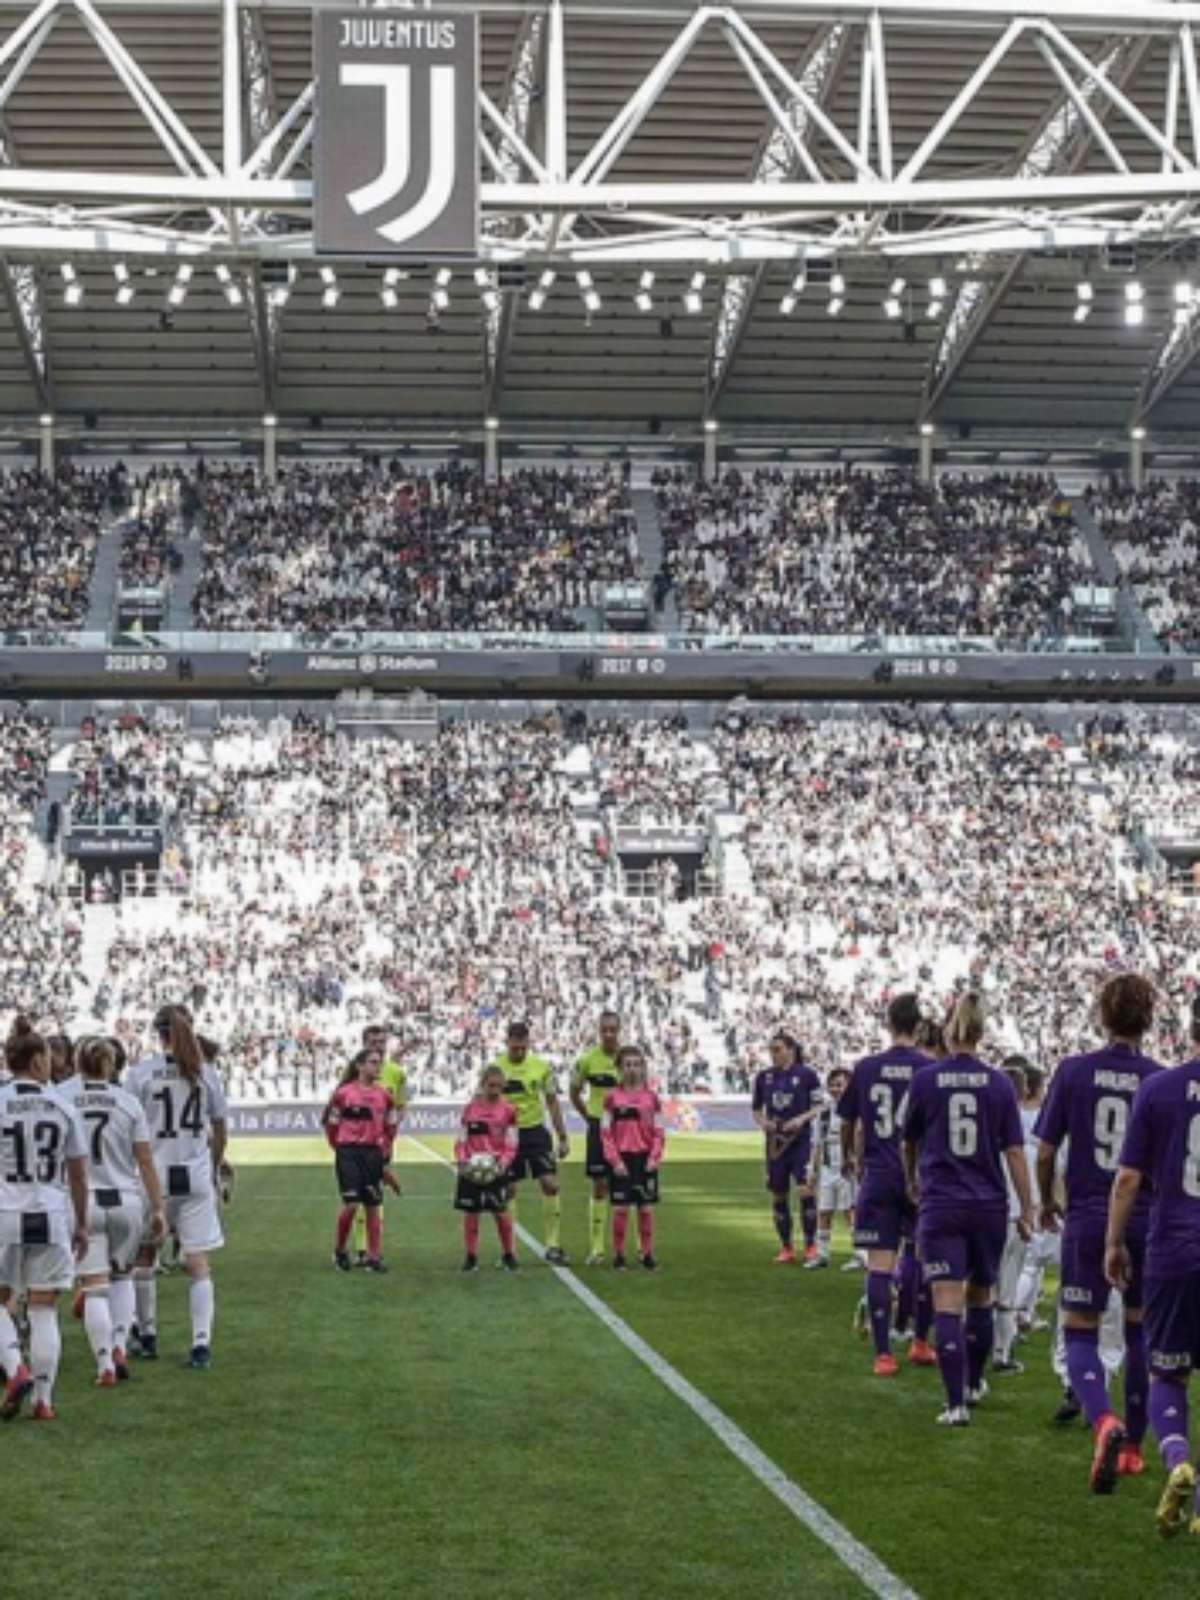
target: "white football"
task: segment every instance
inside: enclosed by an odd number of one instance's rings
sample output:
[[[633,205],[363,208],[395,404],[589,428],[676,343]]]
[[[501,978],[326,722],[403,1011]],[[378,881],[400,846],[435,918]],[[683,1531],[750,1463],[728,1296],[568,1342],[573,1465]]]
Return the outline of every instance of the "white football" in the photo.
[[[499,1174],[499,1163],[495,1155],[487,1152],[480,1152],[472,1155],[467,1163],[467,1176],[473,1182],[479,1185],[490,1185]]]

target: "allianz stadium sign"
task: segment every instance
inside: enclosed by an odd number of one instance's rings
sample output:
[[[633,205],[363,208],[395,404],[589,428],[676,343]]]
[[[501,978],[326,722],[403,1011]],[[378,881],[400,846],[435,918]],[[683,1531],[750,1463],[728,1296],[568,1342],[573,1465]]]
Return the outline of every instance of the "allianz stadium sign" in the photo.
[[[429,673],[438,671],[438,659],[433,656],[423,656],[365,653],[351,656],[322,654],[309,655],[305,669],[310,672],[356,672],[369,677],[377,673]]]

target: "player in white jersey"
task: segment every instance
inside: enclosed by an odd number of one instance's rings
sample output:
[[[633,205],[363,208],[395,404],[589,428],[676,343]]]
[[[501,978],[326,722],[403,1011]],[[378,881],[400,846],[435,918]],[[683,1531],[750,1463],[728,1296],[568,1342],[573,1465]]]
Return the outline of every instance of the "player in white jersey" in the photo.
[[[844,1164],[844,1143],[841,1119],[834,1110],[849,1082],[849,1073],[841,1068],[831,1071],[826,1080],[827,1102],[818,1113],[814,1128],[812,1164],[810,1182],[817,1199],[816,1257],[805,1262],[805,1269],[829,1267],[830,1262],[832,1225],[836,1214],[842,1213],[851,1229],[855,1199],[855,1185]],[[860,1263],[856,1256],[846,1266],[847,1270],[859,1268]]]
[[[224,1244],[218,1208],[219,1175],[227,1140],[227,1113],[224,1093],[215,1069],[205,1062],[186,1007],[170,1004],[161,1008],[154,1021],[163,1049],[130,1068],[124,1085],[143,1105],[155,1149],[154,1158],[166,1199],[166,1223],[178,1235],[188,1277],[192,1336],[189,1364],[196,1369],[209,1368],[215,1298],[208,1256]],[[152,1359],[157,1356],[155,1258],[157,1245],[144,1243],[134,1278],[141,1354]]]
[[[49,1047],[26,1020],[20,1019],[6,1043],[6,1063],[11,1080],[0,1092],[0,1362],[7,1379],[0,1405],[0,1420],[13,1420],[32,1390],[35,1421],[54,1421],[53,1392],[61,1351],[57,1295],[70,1288],[87,1243],[87,1186],[84,1136],[76,1115],[51,1086]],[[11,1308],[19,1295],[26,1296],[29,1322],[29,1366],[25,1363]]]
[[[154,1162],[148,1123],[141,1102],[110,1081],[118,1060],[111,1043],[101,1038],[87,1038],[76,1047],[77,1075],[66,1081],[59,1091],[80,1117],[87,1140],[89,1194],[88,1251],[80,1267],[84,1323],[97,1363],[97,1387],[111,1387],[129,1375],[126,1357],[129,1329],[135,1312],[131,1270],[148,1229],[151,1239],[161,1240],[165,1231],[162,1189]]]

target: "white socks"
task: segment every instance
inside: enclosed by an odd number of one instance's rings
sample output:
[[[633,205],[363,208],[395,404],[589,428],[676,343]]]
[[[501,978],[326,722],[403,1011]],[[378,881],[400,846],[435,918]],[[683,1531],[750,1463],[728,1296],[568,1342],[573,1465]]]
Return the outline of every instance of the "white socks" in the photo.
[[[109,1301],[112,1324],[112,1349],[123,1354],[128,1350],[129,1330],[135,1318],[135,1294],[133,1280],[128,1277],[114,1277],[110,1282]]]
[[[140,1334],[154,1335],[156,1330],[157,1283],[154,1268],[135,1268],[133,1279],[136,1300],[137,1322]]]
[[[113,1325],[108,1290],[103,1288],[93,1288],[85,1291],[84,1318],[85,1328],[96,1359],[98,1374],[102,1375],[113,1370]]]
[[[192,1346],[210,1346],[214,1316],[214,1286],[210,1277],[192,1279],[190,1285],[189,1298],[192,1323]]]
[[[994,1359],[1003,1362],[1010,1360],[1016,1333],[1016,1313],[1011,1309],[997,1307],[995,1318],[995,1342]]]
[[[35,1382],[34,1403],[50,1405],[61,1353],[61,1339],[56,1307],[35,1305],[29,1307],[30,1341],[30,1361]]]

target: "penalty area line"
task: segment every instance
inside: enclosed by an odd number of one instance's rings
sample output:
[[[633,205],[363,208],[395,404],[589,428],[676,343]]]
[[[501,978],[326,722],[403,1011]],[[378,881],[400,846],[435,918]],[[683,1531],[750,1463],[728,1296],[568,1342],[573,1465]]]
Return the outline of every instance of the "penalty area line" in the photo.
[[[920,1600],[916,1593],[763,1452],[735,1422],[624,1321],[568,1267],[550,1267],[561,1283],[672,1393],[698,1418],[732,1455],[813,1535],[818,1538],[877,1600]],[[517,1222],[516,1233],[526,1247],[544,1260],[545,1247]],[[412,1135],[404,1136],[432,1159],[452,1169],[455,1164]]]

